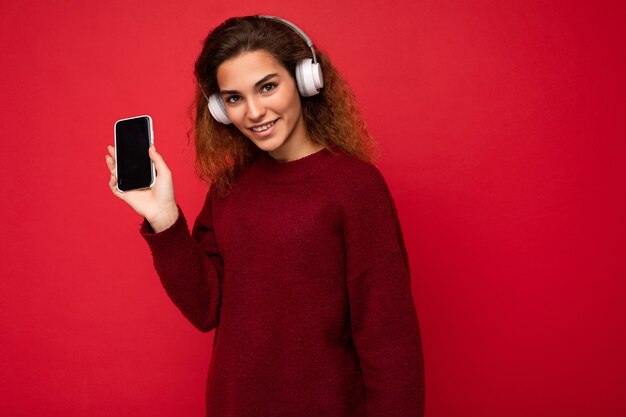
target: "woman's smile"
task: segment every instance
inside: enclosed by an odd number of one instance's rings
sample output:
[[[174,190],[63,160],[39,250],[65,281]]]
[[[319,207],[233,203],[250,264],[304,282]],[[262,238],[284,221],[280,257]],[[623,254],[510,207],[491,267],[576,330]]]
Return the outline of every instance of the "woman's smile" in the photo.
[[[264,137],[271,135],[274,130],[274,126],[278,123],[278,119],[277,119],[264,124],[259,124],[254,126],[250,128],[257,136]]]

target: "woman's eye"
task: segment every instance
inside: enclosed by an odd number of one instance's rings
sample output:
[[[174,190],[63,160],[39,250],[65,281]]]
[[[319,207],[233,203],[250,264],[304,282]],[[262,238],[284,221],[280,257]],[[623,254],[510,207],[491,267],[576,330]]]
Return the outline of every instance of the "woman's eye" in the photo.
[[[225,101],[228,103],[237,103],[235,102],[239,101],[240,97],[235,95],[227,97]]]
[[[263,92],[267,92],[273,90],[278,85],[275,83],[268,83],[263,86],[262,89]]]

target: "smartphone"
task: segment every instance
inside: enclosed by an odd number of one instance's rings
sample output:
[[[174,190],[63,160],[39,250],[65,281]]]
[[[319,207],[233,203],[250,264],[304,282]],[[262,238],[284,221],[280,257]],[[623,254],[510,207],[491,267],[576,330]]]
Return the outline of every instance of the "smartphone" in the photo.
[[[117,179],[117,189],[122,192],[133,190],[150,188],[154,183],[156,177],[155,172],[154,164],[149,157],[148,150],[153,143],[153,129],[151,116],[144,115],[117,120],[114,125],[115,145],[115,155]]]

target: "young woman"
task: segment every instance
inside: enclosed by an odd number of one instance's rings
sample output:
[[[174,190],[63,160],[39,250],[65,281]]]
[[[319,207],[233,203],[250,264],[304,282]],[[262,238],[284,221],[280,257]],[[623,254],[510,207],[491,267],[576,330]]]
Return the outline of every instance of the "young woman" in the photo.
[[[190,235],[184,214],[175,201],[171,173],[153,146],[149,152],[159,174],[152,189],[122,193],[116,192],[114,149],[109,147],[110,190],[145,218],[140,230],[152,252],[155,268],[169,296],[190,322],[204,333],[216,328],[207,389],[207,416],[369,416],[422,416],[424,407],[423,360],[418,322],[412,296],[408,262],[394,203],[382,175],[370,160],[372,144],[349,89],[326,55],[315,50],[306,35],[291,23],[271,16],[251,16],[227,20],[209,34],[194,69],[197,80],[195,136],[198,174],[212,185]]]

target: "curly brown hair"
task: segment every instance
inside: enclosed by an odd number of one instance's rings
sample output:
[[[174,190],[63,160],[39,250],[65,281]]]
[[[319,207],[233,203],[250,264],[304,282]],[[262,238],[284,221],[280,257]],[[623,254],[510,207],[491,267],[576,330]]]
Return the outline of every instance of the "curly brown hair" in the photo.
[[[198,84],[193,105],[195,109],[195,126],[193,131],[196,150],[196,171],[199,177],[216,188],[219,194],[226,194],[237,174],[251,163],[261,151],[234,126],[219,123],[210,115],[204,93],[208,96],[219,91],[216,78],[217,68],[225,61],[242,53],[262,50],[268,52],[285,67],[294,79],[296,63],[311,56],[311,50],[301,36],[290,27],[278,21],[257,16],[229,18],[210,32],[205,40],[203,48],[196,61],[194,74]],[[305,125],[309,136],[314,143],[325,147],[333,152],[338,150],[372,163],[377,153],[376,144],[368,131],[349,86],[332,64],[327,55],[316,49],[318,59],[324,75],[324,85],[319,94],[309,97],[300,97]]]

